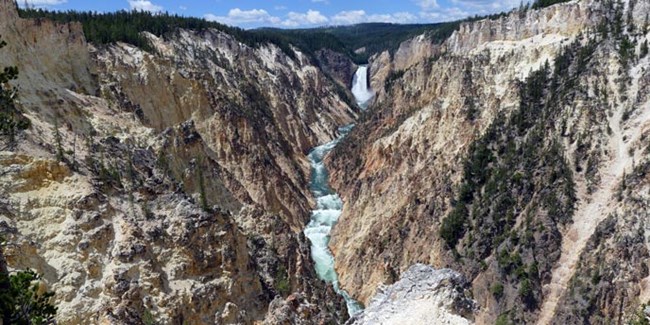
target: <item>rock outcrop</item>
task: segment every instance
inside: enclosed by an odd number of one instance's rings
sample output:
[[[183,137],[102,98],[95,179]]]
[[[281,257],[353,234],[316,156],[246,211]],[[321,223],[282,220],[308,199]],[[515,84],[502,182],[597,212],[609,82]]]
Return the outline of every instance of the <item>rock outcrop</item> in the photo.
[[[650,5],[647,1],[600,2],[596,1],[573,1],[540,9],[513,13],[497,19],[466,23],[444,43],[417,47],[428,51],[402,51],[414,56],[399,58],[384,52],[371,63],[373,85],[379,93],[367,116],[337,149],[330,161],[333,184],[345,203],[343,213],[330,241],[342,287],[366,304],[380,283],[392,283],[416,261],[457,270],[471,280],[475,299],[482,307],[475,320],[481,324],[492,324],[498,320],[520,323],[597,322],[608,319],[630,319],[643,302],[648,268],[640,262],[647,253],[646,231],[638,231],[647,210],[646,174],[637,171],[633,188],[619,195],[621,186],[627,188],[627,177],[647,160],[645,136],[648,126],[648,56],[641,56],[640,46],[649,38],[645,15]],[[597,265],[619,258],[612,271],[599,270]],[[403,45],[412,48],[416,39]],[[585,302],[583,293],[588,293],[590,300]]]
[[[416,264],[409,268],[406,272],[402,274],[400,280],[389,286],[379,287],[378,292],[364,311],[350,319],[347,324],[355,324],[359,325],[368,324],[456,324],[473,324],[473,314],[478,308],[473,300],[465,296],[465,291],[468,286],[467,280],[460,274],[449,269],[437,270],[428,265]]]
[[[328,49],[321,49],[316,54],[316,58],[318,61],[323,72],[331,76],[343,87],[346,89],[351,89],[353,77],[358,67],[348,56]]]

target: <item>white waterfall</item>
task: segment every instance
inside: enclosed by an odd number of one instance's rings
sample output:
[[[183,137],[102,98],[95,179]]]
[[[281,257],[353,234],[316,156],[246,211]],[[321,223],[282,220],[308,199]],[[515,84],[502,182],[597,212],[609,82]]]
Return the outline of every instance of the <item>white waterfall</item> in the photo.
[[[368,75],[368,66],[360,66],[357,71],[353,79],[352,88],[352,92],[361,108],[366,109],[370,101],[374,97],[374,92],[369,88]]]

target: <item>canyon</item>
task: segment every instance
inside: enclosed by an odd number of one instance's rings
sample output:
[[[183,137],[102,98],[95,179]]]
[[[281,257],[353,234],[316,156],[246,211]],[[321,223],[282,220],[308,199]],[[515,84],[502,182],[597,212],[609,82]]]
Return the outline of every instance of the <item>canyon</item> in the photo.
[[[0,36],[8,45],[0,50],[0,67],[18,66],[16,108],[31,126],[0,144],[0,234],[7,240],[0,255],[11,270],[32,269],[43,276],[43,285],[55,293],[58,324],[220,324],[621,324],[647,319],[643,309],[650,300],[650,99],[649,0],[598,1],[574,0],[537,8],[520,8],[499,16],[465,21],[443,40],[429,32],[372,56],[366,66],[328,48],[314,53],[266,41],[253,46],[220,29],[179,29],[163,36],[142,32],[151,50],[120,42],[99,45],[86,40],[82,23],[21,18],[13,1],[0,0]]]

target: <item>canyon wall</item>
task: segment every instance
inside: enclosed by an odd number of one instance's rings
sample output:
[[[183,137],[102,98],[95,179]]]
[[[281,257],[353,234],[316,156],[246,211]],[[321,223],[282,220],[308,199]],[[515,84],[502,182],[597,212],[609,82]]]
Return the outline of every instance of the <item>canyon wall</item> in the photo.
[[[17,65],[20,75],[13,84],[19,89],[18,110],[31,121],[31,127],[18,135],[15,143],[3,143],[0,159],[0,229],[10,244],[4,250],[10,270],[30,268],[43,275],[49,289],[56,291],[57,319],[61,324],[140,323],[145,319],[174,324],[195,323],[282,323],[282,317],[312,322],[343,322],[347,317],[344,301],[315,277],[308,243],[302,232],[314,203],[308,190],[309,164],[305,156],[311,147],[335,139],[337,127],[354,121],[357,110],[339,95],[338,86],[298,50],[290,57],[272,43],[253,48],[240,43],[231,36],[215,30],[196,31],[180,30],[164,37],[148,36],[153,48],[150,53],[124,43],[96,47],[85,41],[81,25],[19,18],[13,1],[1,0],[0,9],[1,36],[9,44],[1,50],[0,66]]]
[[[528,323],[605,323],[609,320],[630,320],[647,300],[647,244],[648,178],[646,173],[650,103],[647,95],[650,59],[640,48],[649,37],[645,15],[650,7],[648,1],[572,1],[536,10],[516,11],[499,18],[465,23],[443,44],[426,43],[426,34],[407,42],[393,55],[387,52],[374,57],[370,67],[377,98],[349,137],[336,150],[330,160],[333,184],[344,200],[344,213],[335,228],[331,242],[342,287],[365,304],[369,302],[379,284],[395,282],[412,264],[419,263],[457,270],[472,281],[474,298],[481,307],[476,319],[480,325],[497,322]]]

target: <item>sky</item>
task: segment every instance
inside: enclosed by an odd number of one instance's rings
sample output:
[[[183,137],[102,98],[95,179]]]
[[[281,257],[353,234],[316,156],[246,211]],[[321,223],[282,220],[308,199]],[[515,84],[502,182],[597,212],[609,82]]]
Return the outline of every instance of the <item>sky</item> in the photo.
[[[144,10],[154,12],[167,12],[188,16],[201,17],[206,19],[244,28],[270,27],[289,28],[299,28],[338,25],[346,25],[367,22],[416,23],[429,23],[455,20],[475,15],[481,15],[506,11],[519,5],[521,0],[505,0],[501,1],[491,0],[112,0],[108,1],[68,0],[17,0],[22,7],[26,2],[31,6],[55,10],[88,10],[102,12],[125,9]]]

